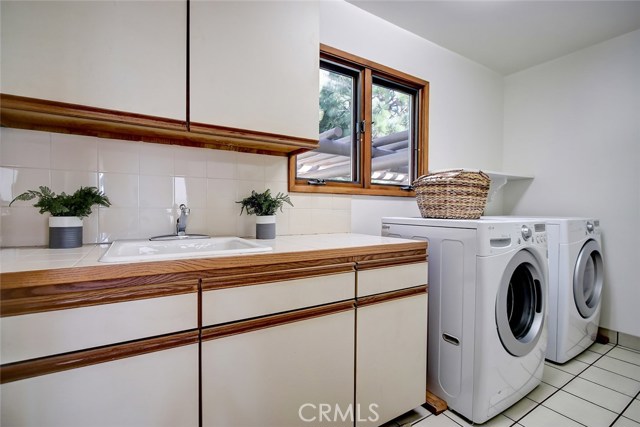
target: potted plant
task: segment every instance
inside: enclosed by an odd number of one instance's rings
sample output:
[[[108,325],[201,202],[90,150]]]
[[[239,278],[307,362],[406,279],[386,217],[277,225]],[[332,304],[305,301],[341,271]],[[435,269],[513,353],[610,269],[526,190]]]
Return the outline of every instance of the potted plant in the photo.
[[[275,214],[278,209],[282,210],[283,203],[293,206],[288,195],[279,192],[274,198],[271,194],[268,188],[264,193],[259,193],[252,191],[251,195],[236,203],[241,203],[241,216],[245,209],[248,215],[256,215],[256,239],[274,239],[276,234],[276,221]]]
[[[107,207],[111,205],[109,198],[95,187],[82,187],[70,195],[63,193],[57,195],[45,186],[40,186],[39,191],[31,190],[24,192],[13,199],[9,206],[17,200],[28,201],[38,198],[38,202],[32,206],[40,208],[40,214],[47,212],[51,214],[49,221],[49,248],[73,248],[82,246],[82,218],[88,216],[92,213],[92,207],[96,205]]]

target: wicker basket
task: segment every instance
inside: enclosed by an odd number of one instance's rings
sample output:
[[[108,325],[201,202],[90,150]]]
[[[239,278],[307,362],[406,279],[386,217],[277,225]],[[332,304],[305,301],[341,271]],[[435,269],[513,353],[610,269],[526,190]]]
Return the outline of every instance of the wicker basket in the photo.
[[[490,183],[490,179],[485,173],[460,170],[450,170],[422,176],[413,182],[416,193],[416,198],[422,217],[429,218],[468,219],[476,219],[481,216],[486,204]]]

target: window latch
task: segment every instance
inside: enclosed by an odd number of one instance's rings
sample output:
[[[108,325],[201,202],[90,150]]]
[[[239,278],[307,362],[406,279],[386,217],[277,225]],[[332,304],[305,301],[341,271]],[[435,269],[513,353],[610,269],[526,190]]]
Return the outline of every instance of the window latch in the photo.
[[[326,185],[326,181],[323,179],[309,179],[307,182],[308,185]]]
[[[363,120],[358,123],[358,131],[359,133],[364,134],[365,132],[365,126],[366,122]]]
[[[402,189],[400,190],[409,191],[414,191],[414,187],[411,185],[407,185],[409,186],[405,186],[399,187]]]

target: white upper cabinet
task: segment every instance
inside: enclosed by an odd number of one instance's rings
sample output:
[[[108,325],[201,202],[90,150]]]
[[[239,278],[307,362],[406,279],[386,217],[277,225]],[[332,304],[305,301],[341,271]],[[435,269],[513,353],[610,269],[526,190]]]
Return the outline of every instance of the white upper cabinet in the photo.
[[[318,6],[316,2],[261,2],[193,1],[190,7],[190,118],[193,122],[259,131],[297,137],[318,139],[318,126],[319,30]]]
[[[1,69],[2,79],[0,89],[2,93],[64,102],[182,120],[186,120],[186,41],[187,31],[186,18],[187,8],[186,1],[139,2],[125,1],[10,1],[1,3]]]

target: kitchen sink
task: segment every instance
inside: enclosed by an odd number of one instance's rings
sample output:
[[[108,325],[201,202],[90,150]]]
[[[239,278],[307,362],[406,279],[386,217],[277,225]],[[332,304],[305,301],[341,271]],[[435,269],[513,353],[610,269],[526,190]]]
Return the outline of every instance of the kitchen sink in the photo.
[[[238,255],[273,251],[271,247],[261,245],[252,241],[236,237],[216,237],[214,238],[186,239],[153,241],[147,240],[124,240],[114,241],[108,249],[98,261],[102,262],[151,261],[155,260]]]

